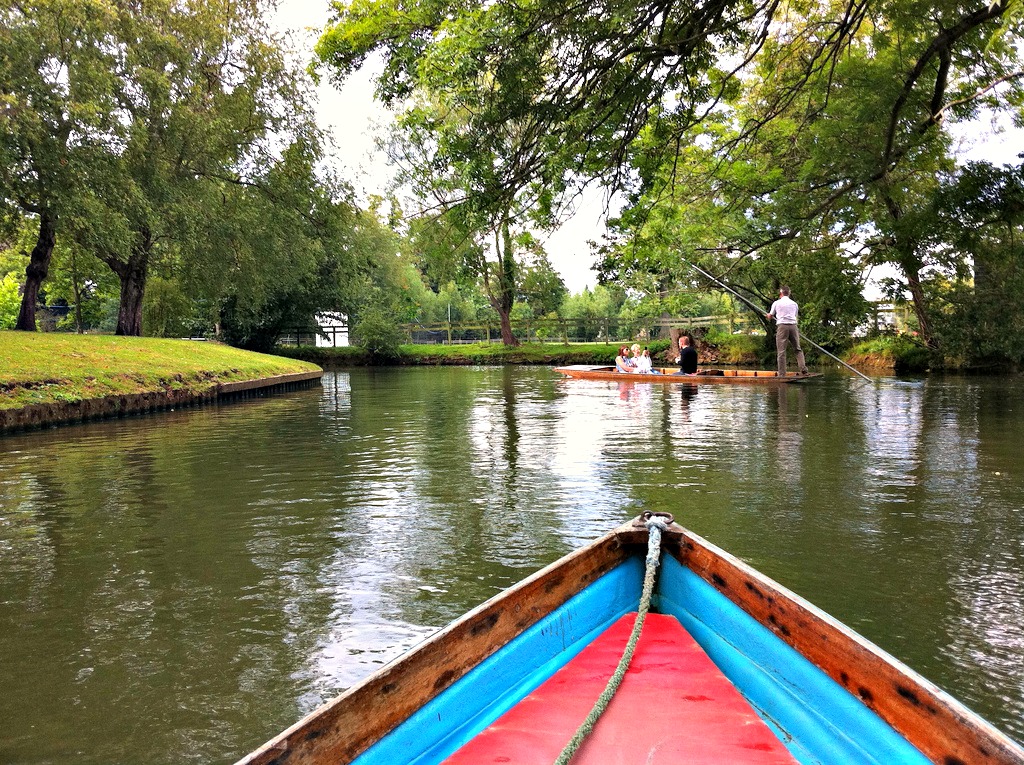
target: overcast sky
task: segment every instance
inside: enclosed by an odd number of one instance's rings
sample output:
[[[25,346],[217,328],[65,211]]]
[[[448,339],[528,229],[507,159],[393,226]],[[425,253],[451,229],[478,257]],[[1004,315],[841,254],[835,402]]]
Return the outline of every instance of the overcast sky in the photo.
[[[369,68],[349,78],[340,90],[325,77],[318,89],[318,120],[321,126],[330,131],[337,146],[337,163],[347,169],[346,175],[363,197],[385,191],[390,177],[386,163],[374,147],[374,135],[389,121],[387,112],[374,101],[372,79],[375,73],[371,64]],[[557,232],[547,240],[546,249],[553,265],[560,273],[570,291],[575,293],[596,283],[596,275],[591,269],[593,260],[587,240],[600,238],[603,231],[604,205],[600,193],[595,191],[579,201],[576,214]],[[986,160],[998,164],[1014,162],[1018,154],[1024,151],[1024,132],[1011,128],[995,135],[990,124],[980,122],[956,131],[961,137],[960,156],[966,159]],[[276,19],[278,27],[296,34],[296,45],[311,55],[312,46],[329,18],[330,10],[326,0],[280,0]]]

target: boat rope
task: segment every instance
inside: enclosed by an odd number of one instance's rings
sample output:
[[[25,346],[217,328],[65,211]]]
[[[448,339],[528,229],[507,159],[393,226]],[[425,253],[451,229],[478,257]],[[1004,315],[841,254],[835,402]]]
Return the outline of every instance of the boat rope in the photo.
[[[620,661],[606,686],[588,715],[556,760],[554,765],[567,765],[586,738],[592,731],[598,720],[606,709],[621,684],[634,654],[649,608],[654,585],[656,571],[660,561],[661,535],[673,521],[672,516],[666,513],[657,513],[645,512],[640,516],[648,530],[648,549],[645,564],[645,574],[642,592],[634,625]]]

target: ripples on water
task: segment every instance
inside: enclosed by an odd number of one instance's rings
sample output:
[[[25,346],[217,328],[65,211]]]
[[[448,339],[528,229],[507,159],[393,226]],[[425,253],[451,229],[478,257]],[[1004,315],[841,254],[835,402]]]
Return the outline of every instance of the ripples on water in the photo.
[[[0,762],[107,763],[229,762],[475,605],[644,509],[673,512],[679,521],[773,576],[889,650],[1017,737],[1024,738],[1024,605],[1024,459],[1017,444],[1024,404],[1016,379],[935,379],[915,383],[870,385],[842,377],[777,390],[730,385],[695,387],[560,380],[548,369],[444,368],[352,371],[325,375],[323,388],[234,404],[6,437],[0,441],[0,681],[7,691],[0,705]]]

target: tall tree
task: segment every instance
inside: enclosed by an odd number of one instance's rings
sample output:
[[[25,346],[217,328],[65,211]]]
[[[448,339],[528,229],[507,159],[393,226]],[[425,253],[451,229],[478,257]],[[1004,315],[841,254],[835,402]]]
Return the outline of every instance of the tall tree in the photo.
[[[456,207],[438,215],[432,215],[414,220],[412,227],[412,245],[417,252],[429,278],[441,284],[465,276],[482,290],[490,306],[498,314],[503,344],[514,346],[519,344],[512,330],[511,315],[518,286],[516,252],[529,234],[513,235],[512,224],[507,217],[499,219],[493,228],[480,230],[481,223],[463,214],[466,208]]]
[[[215,306],[226,339],[240,346],[263,351],[270,350],[285,329],[310,325],[315,314],[325,311],[352,313],[362,300],[373,265],[387,254],[363,245],[363,232],[374,223],[350,201],[351,192],[343,185],[317,176],[321,148],[310,135],[301,137],[285,151],[283,157],[241,183],[224,184],[220,205],[207,230],[210,244],[220,255],[205,258],[189,267],[198,293],[208,295]]]
[[[561,276],[553,267],[547,255],[538,245],[535,251],[522,258],[520,266],[520,275],[517,298],[530,308],[534,316],[540,317],[557,312],[569,293]]]
[[[115,97],[116,79],[114,63],[116,46],[111,35],[117,13],[111,4],[97,0],[53,0],[43,3],[12,3],[0,8],[0,148],[0,204],[34,216],[38,228],[26,275],[16,329],[34,332],[36,307],[42,284],[47,275],[62,215],[72,211],[69,197],[82,186],[92,160],[108,145],[118,126]]]
[[[971,163],[944,178],[934,200],[927,237],[932,257],[943,266],[931,275],[924,285],[937,309],[935,327],[949,360],[963,364],[1008,365],[1019,366],[1024,363],[1024,165],[997,167],[987,163]]]
[[[117,275],[121,283],[117,334],[140,335],[146,279],[153,264],[163,257],[191,262],[231,254],[210,251],[213,217],[224,213],[226,187],[257,187],[266,168],[282,162],[283,154],[300,133],[310,131],[311,114],[304,97],[305,75],[288,61],[285,46],[270,30],[266,21],[269,4],[266,0],[242,0],[225,4],[160,0],[143,4],[118,5],[115,27],[117,57],[112,65],[120,83],[118,116],[123,127],[123,140],[95,172],[80,204],[93,213],[78,220],[77,233]]]
[[[938,267],[929,238],[929,208],[942,174],[953,170],[953,155],[948,123],[977,115],[980,108],[1014,108],[1021,100],[1022,61],[1015,44],[1020,28],[988,44],[1002,7],[949,1],[922,7],[910,2],[883,4],[848,28],[843,55],[820,57],[837,26],[836,5],[791,8],[786,21],[771,33],[744,87],[733,94],[729,106],[698,128],[677,134],[674,126],[654,120],[634,163],[645,184],[624,219],[633,233],[654,225],[649,237],[664,248],[674,235],[680,246],[732,251],[737,257],[718,259],[718,268],[765,299],[780,281],[812,283],[822,319],[833,323],[826,306],[856,308],[850,287],[859,287],[862,270],[882,263],[894,266],[912,303],[926,344],[938,346],[924,284],[930,270]],[[608,266],[662,267],[645,244],[632,259],[611,251]],[[658,149],[675,135],[682,149],[666,159]],[[760,274],[760,290],[747,280]]]

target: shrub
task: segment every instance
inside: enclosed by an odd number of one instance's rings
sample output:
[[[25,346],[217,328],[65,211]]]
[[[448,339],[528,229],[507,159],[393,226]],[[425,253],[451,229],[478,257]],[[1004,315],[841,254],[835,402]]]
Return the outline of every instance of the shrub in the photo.
[[[404,333],[396,324],[394,316],[382,307],[369,307],[362,312],[358,321],[353,328],[354,341],[375,359],[397,359],[401,354],[400,347],[406,340]]]
[[[19,293],[20,286],[18,281],[13,274],[9,274],[0,280],[0,329],[13,329],[17,322],[21,301]]]

